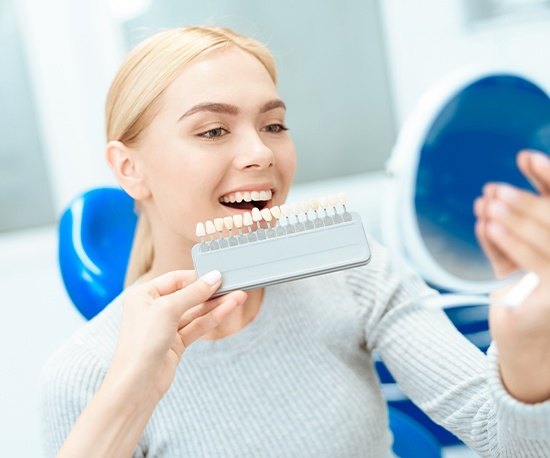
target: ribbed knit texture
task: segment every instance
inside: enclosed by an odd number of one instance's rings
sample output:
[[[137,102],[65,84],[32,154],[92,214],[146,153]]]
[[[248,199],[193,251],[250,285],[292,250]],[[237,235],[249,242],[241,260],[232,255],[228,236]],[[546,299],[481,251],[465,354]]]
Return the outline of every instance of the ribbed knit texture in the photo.
[[[365,267],[267,288],[262,306],[254,321],[237,333],[217,341],[200,340],[188,348],[179,367],[172,387],[158,405],[135,452],[135,457],[382,457],[390,455],[391,437],[387,424],[387,413],[372,359],[372,350],[377,350],[404,391],[437,422],[451,430],[482,456],[550,457],[550,402],[533,405],[522,404],[509,396],[500,382],[496,351],[492,347],[487,358],[458,333],[442,311],[422,307],[412,299],[435,294],[412,272],[397,275],[390,272],[387,251],[372,241],[372,263]],[[51,357],[43,373],[42,418],[46,456],[54,456],[81,412],[99,387],[108,367],[116,342],[122,305],[118,298],[97,317],[88,323]]]

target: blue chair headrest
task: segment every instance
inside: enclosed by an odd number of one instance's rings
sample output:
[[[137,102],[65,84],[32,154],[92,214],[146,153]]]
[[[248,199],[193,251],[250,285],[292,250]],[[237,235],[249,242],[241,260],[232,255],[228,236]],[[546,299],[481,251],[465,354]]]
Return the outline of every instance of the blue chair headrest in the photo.
[[[134,201],[122,189],[112,188],[98,188],[86,192],[74,199],[62,215],[59,227],[59,261],[63,280],[67,291],[73,303],[85,318],[91,319],[98,313],[122,291],[128,261],[134,234],[137,218],[134,212]]]

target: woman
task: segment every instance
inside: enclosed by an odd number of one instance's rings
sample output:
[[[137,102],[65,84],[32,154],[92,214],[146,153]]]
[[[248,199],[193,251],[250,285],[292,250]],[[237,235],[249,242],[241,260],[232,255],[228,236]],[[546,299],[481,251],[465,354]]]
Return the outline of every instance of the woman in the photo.
[[[107,99],[107,158],[122,188],[139,203],[140,219],[127,276],[128,289],[57,352],[45,368],[43,406],[47,454],[62,456],[387,456],[392,448],[386,410],[370,354],[377,349],[406,393],[431,416],[483,455],[550,455],[550,306],[549,199],[499,185],[489,185],[475,207],[479,217],[478,233],[496,269],[503,275],[518,268],[534,270],[542,283],[517,311],[493,307],[490,321],[500,354],[493,347],[488,358],[465,340],[440,311],[423,308],[416,299],[434,293],[413,272],[397,275],[390,270],[386,251],[373,242],[370,266],[248,292],[236,292],[214,300],[207,300],[220,285],[219,273],[213,272],[195,282],[190,254],[197,222],[242,212],[253,204],[224,204],[224,198],[255,191],[256,206],[274,206],[284,203],[295,171],[295,150],[285,124],[285,105],[277,93],[274,59],[260,43],[224,29],[198,27],[163,31],[144,42],[129,55],[115,78]],[[546,191],[550,190],[550,162],[541,155],[525,153],[520,157],[520,168]]]

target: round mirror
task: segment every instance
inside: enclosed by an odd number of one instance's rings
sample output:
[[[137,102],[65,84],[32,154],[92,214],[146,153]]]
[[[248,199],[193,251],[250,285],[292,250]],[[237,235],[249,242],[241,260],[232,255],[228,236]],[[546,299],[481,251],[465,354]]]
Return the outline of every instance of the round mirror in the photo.
[[[389,171],[393,175],[394,199],[384,227],[389,228],[390,244],[402,252],[410,263],[431,283],[440,289],[455,291],[486,292],[495,286],[491,268],[476,239],[474,228],[473,202],[487,182],[505,182],[525,189],[533,189],[517,168],[516,157],[520,149],[537,149],[550,153],[550,99],[546,92],[531,80],[517,74],[506,72],[472,72],[453,77],[424,96],[402,130],[389,163]]]

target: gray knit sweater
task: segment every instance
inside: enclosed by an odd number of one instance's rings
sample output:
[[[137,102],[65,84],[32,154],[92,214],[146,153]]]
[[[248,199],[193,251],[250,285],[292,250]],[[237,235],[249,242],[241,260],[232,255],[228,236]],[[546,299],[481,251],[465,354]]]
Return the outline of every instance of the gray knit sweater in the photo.
[[[267,288],[263,304],[256,318],[238,333],[217,341],[200,340],[192,345],[185,353],[172,386],[153,413],[134,455],[140,457],[380,457],[390,454],[392,437],[387,425],[387,412],[373,365],[372,352],[377,349],[405,392],[433,419],[453,432],[482,456],[550,457],[550,402],[526,406],[507,395],[499,379],[496,352],[491,350],[487,358],[459,334],[441,311],[423,308],[409,299],[434,294],[414,273],[396,275],[390,271],[386,250],[373,243],[371,264],[365,267]],[[122,305],[118,299],[81,329],[51,357],[43,372],[42,418],[46,456],[54,456],[80,413],[98,389],[106,372],[116,343]]]

